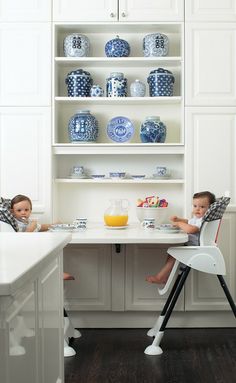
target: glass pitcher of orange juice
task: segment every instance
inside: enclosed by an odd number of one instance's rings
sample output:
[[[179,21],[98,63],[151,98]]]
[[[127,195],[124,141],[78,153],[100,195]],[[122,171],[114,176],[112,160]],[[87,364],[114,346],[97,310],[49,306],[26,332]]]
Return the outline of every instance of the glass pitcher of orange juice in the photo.
[[[111,199],[110,202],[110,206],[106,210],[104,214],[104,220],[106,225],[109,226],[115,227],[126,226],[128,221],[128,208],[129,204],[128,200],[124,199]]]

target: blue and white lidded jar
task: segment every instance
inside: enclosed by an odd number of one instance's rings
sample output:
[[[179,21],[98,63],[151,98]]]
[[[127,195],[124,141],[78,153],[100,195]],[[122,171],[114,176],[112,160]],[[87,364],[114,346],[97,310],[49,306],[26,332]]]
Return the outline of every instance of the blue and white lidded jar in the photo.
[[[93,97],[103,97],[104,95],[104,91],[101,86],[97,85],[93,85],[90,90],[90,96]]]
[[[130,91],[131,97],[144,97],[146,92],[146,85],[142,82],[140,80],[136,79],[133,83],[131,83],[130,87]]]
[[[162,96],[173,96],[173,88],[175,80],[174,75],[168,70],[162,68],[158,68],[150,72],[147,81],[149,85],[149,92],[151,97]]]
[[[90,43],[88,37],[82,34],[76,33],[75,33],[68,35],[64,40],[63,46],[64,50],[64,55],[67,57],[82,57],[89,56]]]
[[[89,72],[85,71],[82,69],[78,69],[68,73],[65,82],[67,86],[68,97],[86,97],[90,96],[90,91],[92,84],[93,86],[93,81]]]
[[[128,57],[130,53],[130,48],[129,43],[125,40],[119,38],[119,36],[116,36],[116,38],[108,41],[105,46],[105,53],[107,57]]]
[[[106,93],[107,97],[126,97],[127,95],[127,80],[128,79],[124,78],[124,74],[120,72],[112,72],[111,74],[110,72],[110,77],[106,79]]]
[[[166,138],[166,127],[164,123],[160,121],[160,117],[158,116],[147,116],[145,120],[141,125],[140,132],[140,137],[142,142],[145,143],[164,143]]]
[[[68,128],[69,139],[71,143],[86,142],[94,142],[97,140],[98,134],[98,122],[94,116],[90,114],[90,110],[81,110],[71,117],[69,121]]]
[[[167,36],[163,34],[159,33],[153,33],[155,34],[150,34],[145,36],[143,39],[143,52],[145,57],[149,57],[151,56],[158,57],[165,56],[168,54],[169,44],[169,40]]]

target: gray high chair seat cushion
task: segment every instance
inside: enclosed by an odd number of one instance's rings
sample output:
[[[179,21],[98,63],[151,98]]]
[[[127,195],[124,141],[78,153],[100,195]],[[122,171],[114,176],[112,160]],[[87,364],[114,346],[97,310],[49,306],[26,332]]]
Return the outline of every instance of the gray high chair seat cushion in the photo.
[[[209,208],[206,212],[203,218],[203,222],[209,222],[220,219],[222,218],[228,204],[229,204],[230,200],[230,198],[228,197],[219,197],[215,202],[211,204]]]
[[[14,231],[18,231],[18,226],[16,220],[10,211],[11,201],[10,199],[6,199],[1,197],[0,200],[0,222],[10,225],[13,229]],[[7,231],[9,230],[4,230],[5,225],[3,224],[1,226],[3,229],[3,231]]]

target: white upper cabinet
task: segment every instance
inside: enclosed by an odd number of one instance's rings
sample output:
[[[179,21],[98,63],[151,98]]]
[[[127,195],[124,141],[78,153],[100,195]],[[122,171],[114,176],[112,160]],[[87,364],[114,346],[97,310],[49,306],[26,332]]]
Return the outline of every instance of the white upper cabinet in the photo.
[[[0,22],[27,21],[51,21],[51,2],[48,0],[10,0],[12,1],[6,0],[0,0]]]
[[[78,22],[83,21],[118,21],[118,0],[106,0],[102,1],[94,0],[88,0],[84,1],[78,0],[53,0],[53,17],[54,21],[74,21]]]
[[[186,108],[186,131],[187,151],[186,156],[187,172],[186,177],[190,185],[192,185],[191,195],[200,190],[213,190],[217,197],[223,195],[227,189],[230,193],[231,203],[235,205],[236,199],[235,184],[236,162],[235,154],[236,138],[236,108],[218,107],[195,107],[193,108]]]
[[[186,35],[185,41],[186,59],[185,83],[186,85],[186,105],[191,106],[217,105],[222,106],[235,106],[236,102],[236,83],[235,78],[236,56],[236,27],[235,23],[187,23],[185,31]]]
[[[0,108],[0,162],[1,166],[0,181],[0,194],[6,198],[11,198],[15,195],[21,193],[30,196],[32,200],[35,213],[44,214],[44,222],[52,218],[48,215],[50,204],[50,195],[51,169],[50,165],[51,157],[51,134],[50,125],[51,117],[50,108],[30,107],[32,108],[22,107],[15,108],[8,107],[4,108]]]
[[[0,23],[0,65],[1,69],[0,80],[1,85],[0,90],[0,106],[49,106],[51,102],[51,29],[49,23]]]
[[[184,19],[184,0],[128,0],[119,0],[119,20],[122,21],[180,21]]]
[[[186,21],[236,21],[236,0],[185,0],[185,17]]]
[[[146,21],[180,21],[184,19],[184,0],[145,0],[147,1],[139,0],[106,0],[102,1],[94,0],[81,1],[77,0],[53,0],[53,17],[54,21],[71,21],[75,22],[86,21]]]

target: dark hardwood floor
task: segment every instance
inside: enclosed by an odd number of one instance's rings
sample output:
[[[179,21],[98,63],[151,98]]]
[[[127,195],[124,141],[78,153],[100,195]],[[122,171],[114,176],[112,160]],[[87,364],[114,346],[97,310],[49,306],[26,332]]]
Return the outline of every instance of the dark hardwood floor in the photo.
[[[146,335],[146,329],[81,329],[82,337],[72,341],[71,345],[76,349],[77,355],[73,357],[65,358],[65,383],[192,383],[236,383],[236,328],[221,329],[167,329],[162,340],[163,355],[157,356],[149,356],[144,354],[144,348],[151,343],[152,339]]]

